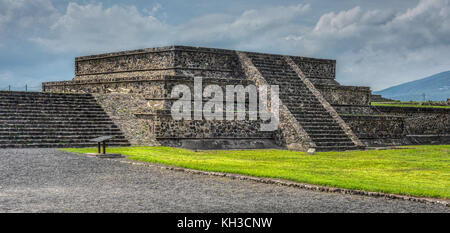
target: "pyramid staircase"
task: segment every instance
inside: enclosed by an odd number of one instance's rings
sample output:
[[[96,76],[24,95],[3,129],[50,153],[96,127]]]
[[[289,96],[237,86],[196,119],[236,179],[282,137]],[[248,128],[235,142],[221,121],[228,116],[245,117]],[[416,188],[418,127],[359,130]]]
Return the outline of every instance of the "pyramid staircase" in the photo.
[[[359,149],[347,135],[340,126],[298,76],[296,72],[289,65],[282,56],[262,54],[255,54],[249,53],[248,56],[265,79],[269,85],[279,85],[279,96],[282,103],[286,106],[316,145],[316,150],[320,151],[341,150],[350,150]]]
[[[120,130],[112,121],[92,95],[88,94],[73,94],[51,93],[25,92],[8,92],[0,91],[0,148],[51,148],[74,147],[90,147],[97,145],[89,140],[100,136],[110,135],[115,137],[107,144],[110,146],[129,146],[129,143],[123,135]]]

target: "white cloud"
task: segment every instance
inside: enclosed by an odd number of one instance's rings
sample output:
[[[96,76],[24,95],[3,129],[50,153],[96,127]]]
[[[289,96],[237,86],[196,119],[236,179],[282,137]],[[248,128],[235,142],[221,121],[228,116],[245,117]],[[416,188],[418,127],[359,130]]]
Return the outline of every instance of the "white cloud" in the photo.
[[[152,11],[139,12],[135,6],[126,7],[114,5],[108,9],[101,4],[93,4],[81,5],[70,2],[65,13],[50,26],[50,35],[35,37],[31,40],[57,52],[73,51],[80,52],[107,51],[133,48],[158,46],[177,43],[212,43],[220,41],[230,41],[237,44],[250,40],[255,37],[260,37],[263,32],[267,42],[279,37],[280,28],[285,29],[284,35],[291,28],[289,24],[292,19],[309,11],[310,6],[302,4],[284,7],[265,8],[258,10],[247,10],[238,16],[218,14],[207,15],[199,17],[180,25],[169,25],[152,15],[162,8],[156,4]]]
[[[296,44],[296,50],[300,55],[302,51],[309,55],[325,57],[329,54],[335,57],[338,63],[338,77],[344,84],[369,85],[375,89],[379,89],[449,69],[450,59],[450,11],[449,0],[422,0],[414,7],[403,12],[394,12],[375,10],[365,11],[358,7],[336,13],[332,12],[322,15],[312,30],[295,35],[290,35],[284,39]]]
[[[166,38],[173,36],[170,32],[170,26],[161,22],[152,15],[145,15],[138,11],[136,7],[132,6],[121,7],[116,5],[109,8],[105,8],[100,4],[95,4],[79,5],[75,3],[69,3],[67,8],[65,14],[58,18],[51,26],[49,35],[43,35],[33,38],[32,40],[48,48],[57,52],[75,51],[78,52],[115,50],[152,45],[162,45],[167,43]]]
[[[9,35],[18,33],[19,34],[35,33],[44,26],[49,24],[58,17],[58,13],[56,9],[52,4],[50,0],[0,0],[0,32],[8,30]]]

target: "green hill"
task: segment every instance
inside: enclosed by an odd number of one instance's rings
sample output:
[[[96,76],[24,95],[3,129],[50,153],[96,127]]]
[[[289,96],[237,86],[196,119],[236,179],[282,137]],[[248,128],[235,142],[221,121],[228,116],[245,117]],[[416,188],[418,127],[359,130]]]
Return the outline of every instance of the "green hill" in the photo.
[[[424,95],[426,100],[431,100],[438,101],[447,100],[447,98],[450,98],[450,71],[445,72],[439,73],[425,78],[413,81],[398,85],[379,91],[374,92],[374,94],[379,94],[386,98],[404,101],[424,101]]]

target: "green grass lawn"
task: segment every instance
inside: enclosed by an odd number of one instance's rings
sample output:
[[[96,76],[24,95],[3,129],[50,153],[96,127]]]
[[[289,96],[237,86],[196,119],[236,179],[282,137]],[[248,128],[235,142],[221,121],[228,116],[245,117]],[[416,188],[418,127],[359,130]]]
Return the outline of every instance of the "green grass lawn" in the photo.
[[[421,196],[444,198],[450,198],[450,145],[442,145],[438,146],[409,146],[408,149],[361,151],[331,152],[321,152],[311,155],[301,152],[274,149],[266,150],[218,151],[202,151],[196,152],[189,150],[166,147],[138,147],[110,148],[108,152],[128,155],[129,159],[176,166],[181,167],[201,170],[234,173],[253,176],[277,178],[306,183],[343,188]],[[88,148],[84,149],[64,149],[65,151],[81,153],[95,153],[97,148]]]
[[[445,106],[431,105],[427,105],[413,104],[406,102],[407,103],[399,102],[371,102],[371,105],[374,106],[384,106],[403,107],[409,107],[428,108],[439,108],[450,109],[450,106]]]

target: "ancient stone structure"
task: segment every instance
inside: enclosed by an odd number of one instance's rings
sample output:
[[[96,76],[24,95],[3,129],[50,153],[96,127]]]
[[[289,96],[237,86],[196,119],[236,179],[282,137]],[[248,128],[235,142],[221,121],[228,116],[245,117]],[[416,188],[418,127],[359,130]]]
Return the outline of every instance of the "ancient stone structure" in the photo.
[[[369,145],[412,144],[411,135],[436,135],[441,138],[450,133],[449,111],[445,109],[429,111],[374,107],[370,106],[371,92],[368,87],[342,86],[335,79],[336,61],[331,60],[206,48],[179,46],[164,47],[80,57],[75,59],[75,76],[72,81],[50,82],[43,83],[43,92],[62,92],[91,94],[120,129],[131,144],[148,145],[159,144],[192,148],[258,148],[277,147],[305,151],[309,149],[326,150],[338,150],[359,149]],[[194,77],[202,77],[203,85],[215,84],[223,88],[227,85],[278,85],[280,89],[280,116],[278,129],[272,132],[260,131],[260,121],[244,120],[174,120],[169,112],[175,99],[171,97],[171,90],[178,84],[184,84],[193,89]]]
[[[96,144],[88,140],[101,136],[108,135],[115,137],[107,145],[126,146],[130,145],[119,129],[91,95],[87,94],[70,94],[19,92],[12,92],[0,91],[0,148],[4,148],[57,147],[83,147],[96,146]]]

